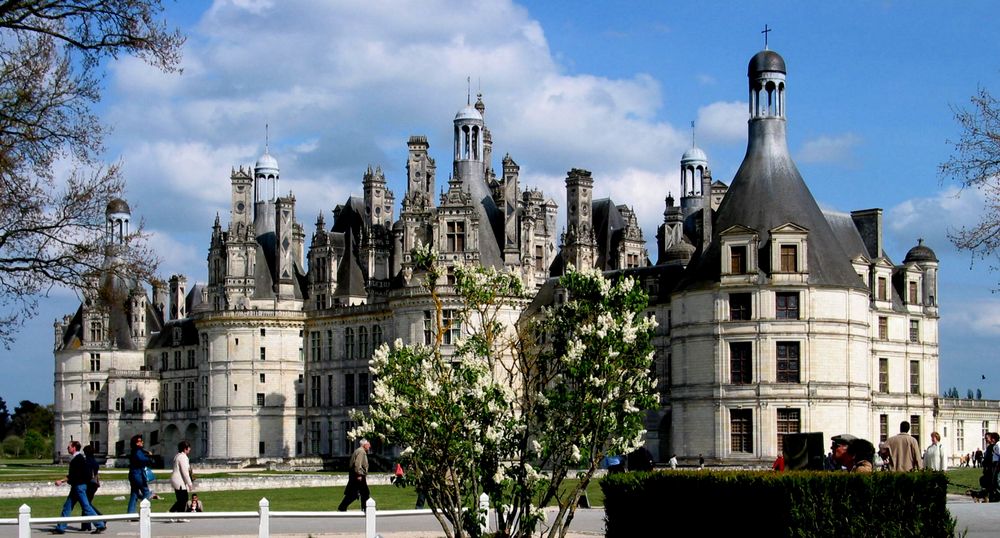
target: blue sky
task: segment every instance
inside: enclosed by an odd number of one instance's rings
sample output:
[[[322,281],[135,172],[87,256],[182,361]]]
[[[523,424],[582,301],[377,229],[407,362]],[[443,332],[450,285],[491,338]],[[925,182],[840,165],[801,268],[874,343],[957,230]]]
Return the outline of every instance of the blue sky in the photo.
[[[887,249],[897,264],[920,236],[941,258],[941,388],[981,388],[987,397],[1000,397],[1000,363],[992,354],[1000,336],[1000,301],[993,293],[1000,275],[987,271],[992,262],[956,252],[947,240],[947,230],[974,223],[984,201],[977,191],[961,193],[936,173],[958,133],[953,114],[981,85],[1000,93],[996,8],[989,3],[899,2],[492,2],[326,2],[222,0],[168,4],[168,17],[188,35],[181,75],[165,75],[129,57],[109,65],[100,114],[113,131],[107,141],[107,161],[122,160],[130,186],[125,194],[137,218],[142,218],[163,258],[163,274],[183,273],[204,282],[210,227],[216,213],[227,219],[230,167],[251,164],[263,150],[265,122],[270,125],[271,151],[281,166],[280,190],[296,194],[298,219],[310,230],[317,216],[359,192],[361,176],[368,164],[383,166],[399,201],[404,191],[405,142],[411,134],[427,134],[439,165],[439,186],[448,178],[451,118],[466,102],[466,76],[483,93],[494,141],[495,166],[507,152],[521,165],[522,185],[539,187],[565,208],[563,178],[571,167],[594,171],[596,195],[634,206],[647,239],[653,241],[667,191],[678,192],[678,158],[691,143],[690,121],[697,121],[697,142],[708,154],[714,177],[728,183],[742,160],[746,138],[746,64],[763,45],[762,28],[770,26],[769,46],[784,56],[788,70],[788,142],[803,176],[822,208],[844,211],[880,206],[885,212]],[[70,290],[53,290],[11,350],[0,351],[0,397],[52,402],[52,321],[75,310],[78,301]]]

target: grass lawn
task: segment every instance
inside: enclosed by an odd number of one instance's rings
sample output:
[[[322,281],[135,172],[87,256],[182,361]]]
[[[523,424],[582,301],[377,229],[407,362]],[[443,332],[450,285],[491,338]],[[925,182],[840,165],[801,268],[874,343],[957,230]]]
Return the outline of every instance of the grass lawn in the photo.
[[[257,511],[260,498],[268,498],[271,511],[334,511],[343,497],[344,487],[321,487],[317,488],[292,488],[205,492],[197,492],[207,511]],[[36,517],[54,517],[59,515],[65,498],[46,497],[26,499],[0,499],[0,518],[17,517],[18,509],[22,504],[28,504],[32,509],[32,515]],[[400,488],[393,486],[370,486],[372,497],[376,500],[378,509],[396,510],[413,508],[416,501],[416,494],[413,488]],[[97,494],[94,501],[95,506],[105,514],[125,513],[127,506],[127,498],[115,501],[114,496]],[[162,500],[151,500],[153,512],[167,512],[174,501],[174,494],[168,485],[158,485],[153,489],[161,494]],[[588,495],[592,505],[603,506],[603,495],[596,480],[588,485]],[[350,509],[360,509],[360,502],[355,502]]]
[[[952,493],[964,495],[970,489],[980,490],[979,479],[982,474],[982,468],[954,468],[945,472],[949,479],[948,493]]]

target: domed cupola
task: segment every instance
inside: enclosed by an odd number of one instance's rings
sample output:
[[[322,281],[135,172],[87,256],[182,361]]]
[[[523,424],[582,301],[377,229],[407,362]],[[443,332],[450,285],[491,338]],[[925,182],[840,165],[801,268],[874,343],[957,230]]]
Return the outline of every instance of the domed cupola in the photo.
[[[481,161],[483,157],[483,138],[484,120],[482,115],[473,105],[467,105],[456,113],[454,121],[455,161]]]
[[[748,65],[749,99],[751,119],[766,118],[785,118],[785,85],[786,69],[784,60],[778,53],[765,49],[753,56]]]
[[[264,154],[259,157],[254,167],[255,191],[255,201],[261,201],[274,200],[277,195],[277,184],[280,174],[277,160],[270,155],[266,144]]]
[[[911,263],[932,262],[936,263],[939,261],[932,249],[924,245],[923,239],[918,239],[918,244],[909,250],[905,256],[904,263]]]
[[[126,201],[120,198],[114,198],[106,205],[106,228],[108,244],[115,245],[123,244],[126,237],[130,234],[129,229],[131,214],[130,208]]]

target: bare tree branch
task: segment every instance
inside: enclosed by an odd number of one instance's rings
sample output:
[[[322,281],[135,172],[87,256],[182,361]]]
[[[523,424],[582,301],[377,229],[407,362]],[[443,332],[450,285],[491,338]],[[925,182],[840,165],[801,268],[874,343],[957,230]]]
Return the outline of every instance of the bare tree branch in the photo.
[[[9,347],[19,326],[37,312],[38,298],[56,286],[80,287],[94,282],[98,272],[137,280],[150,280],[159,262],[147,246],[141,225],[112,251],[107,250],[104,216],[107,203],[125,190],[119,164],[108,166],[99,163],[105,129],[91,110],[100,97],[100,60],[131,54],[166,72],[177,71],[184,36],[166,29],[159,0],[0,0],[0,192],[5,193],[0,199],[0,343]],[[56,174],[56,163],[69,165],[69,174]]]

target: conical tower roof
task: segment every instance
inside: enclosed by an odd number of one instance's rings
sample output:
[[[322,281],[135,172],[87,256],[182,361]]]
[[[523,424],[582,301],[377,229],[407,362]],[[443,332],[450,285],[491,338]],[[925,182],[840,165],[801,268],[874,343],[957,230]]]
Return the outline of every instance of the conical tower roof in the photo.
[[[786,138],[786,121],[783,108],[780,113],[754,115],[749,122],[748,146],[744,159],[715,215],[711,243],[690,266],[682,288],[708,287],[720,281],[721,270],[720,233],[736,225],[752,229],[759,234],[761,253],[758,259],[766,266],[771,246],[769,231],[785,223],[793,223],[808,230],[807,257],[808,284],[813,285],[864,288],[864,285],[800,174],[789,153]],[[772,51],[767,51],[770,65],[784,65],[784,61]],[[755,88],[751,78],[751,91]],[[751,69],[751,77],[757,74]]]

